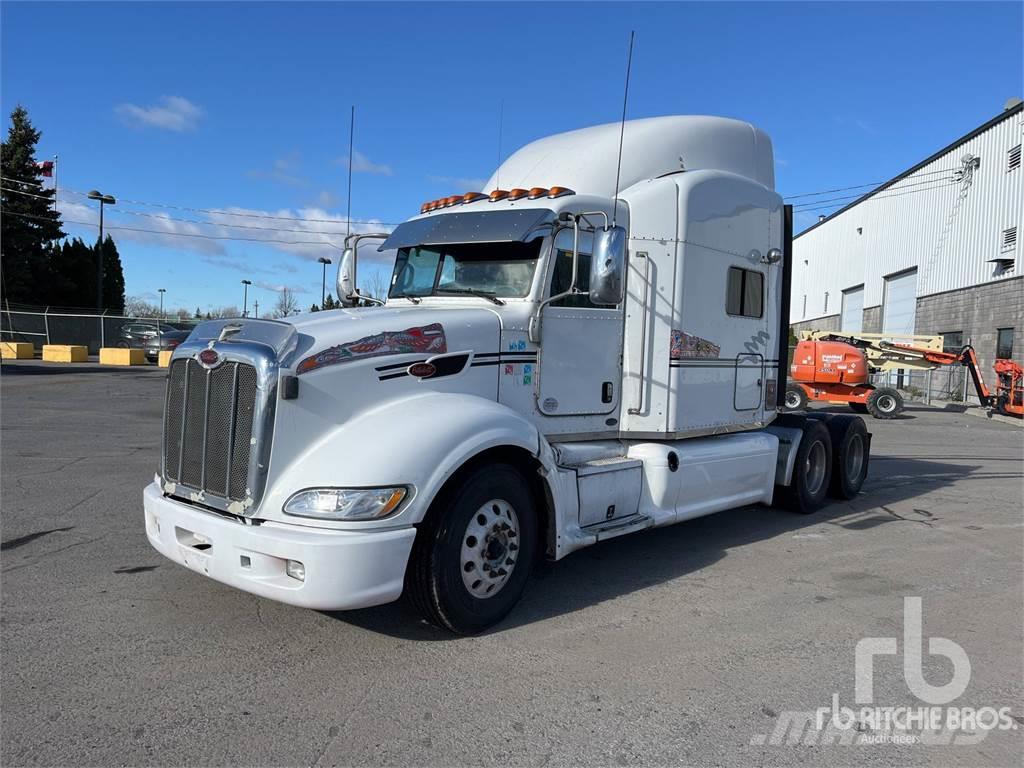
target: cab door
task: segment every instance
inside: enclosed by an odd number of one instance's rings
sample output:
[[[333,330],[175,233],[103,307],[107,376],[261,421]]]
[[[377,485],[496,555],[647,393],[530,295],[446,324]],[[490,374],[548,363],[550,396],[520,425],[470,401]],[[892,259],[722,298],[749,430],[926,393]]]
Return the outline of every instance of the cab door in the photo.
[[[581,232],[576,287],[581,293],[563,297],[545,306],[542,311],[539,365],[539,380],[536,397],[538,410],[547,417],[609,414],[618,409],[622,376],[622,347],[623,309],[621,304],[616,307],[599,307],[589,301],[589,281],[592,239],[591,233]],[[572,278],[573,229],[561,229],[555,238],[548,296],[568,291]]]

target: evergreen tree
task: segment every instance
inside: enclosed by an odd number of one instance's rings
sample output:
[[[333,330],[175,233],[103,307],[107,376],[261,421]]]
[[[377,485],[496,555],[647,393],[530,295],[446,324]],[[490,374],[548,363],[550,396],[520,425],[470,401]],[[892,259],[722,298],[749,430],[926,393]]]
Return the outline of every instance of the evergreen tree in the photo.
[[[112,237],[108,234],[102,244],[97,243],[96,248],[102,253],[104,274],[103,281],[103,291],[104,307],[114,314],[119,315],[123,314],[125,302],[123,269],[118,251]]]
[[[19,105],[11,114],[11,124],[7,138],[0,149],[0,169],[4,178],[3,188],[0,192],[0,206],[4,212],[0,220],[0,241],[2,245],[3,277],[2,286],[4,297],[9,301],[41,304],[49,290],[45,280],[48,271],[45,266],[52,242],[66,236],[61,229],[60,215],[53,207],[54,190],[42,187],[40,170],[36,165],[35,152],[41,133],[33,127],[26,110]]]
[[[67,307],[96,307],[96,252],[77,237],[52,248],[48,262],[48,286],[46,303],[52,306]]]
[[[196,311],[195,309],[194,319],[202,319],[202,314],[200,309],[197,305]]]
[[[323,309],[326,310],[334,309],[339,307],[339,304],[335,301],[330,293],[328,293],[325,298],[323,304]]]
[[[313,303],[310,308],[310,312],[319,312],[320,310],[319,306],[315,303]],[[325,309],[326,307],[326,301],[325,303]]]

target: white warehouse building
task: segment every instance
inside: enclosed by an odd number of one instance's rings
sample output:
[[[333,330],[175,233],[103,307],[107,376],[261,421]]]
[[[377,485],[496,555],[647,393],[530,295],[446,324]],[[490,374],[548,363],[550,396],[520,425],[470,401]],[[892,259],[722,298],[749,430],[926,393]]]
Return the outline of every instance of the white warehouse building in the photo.
[[[809,227],[794,238],[790,322],[795,331],[807,330],[942,335],[945,349],[957,349],[969,343],[975,346],[986,382],[993,383],[992,366],[997,357],[1021,360],[1024,352],[1024,286],[1018,234],[1024,208],[1024,171],[1021,167],[1022,102],[1013,98],[999,115],[887,182]],[[826,203],[849,192],[839,190],[819,202]],[[814,210],[813,197],[803,210]]]

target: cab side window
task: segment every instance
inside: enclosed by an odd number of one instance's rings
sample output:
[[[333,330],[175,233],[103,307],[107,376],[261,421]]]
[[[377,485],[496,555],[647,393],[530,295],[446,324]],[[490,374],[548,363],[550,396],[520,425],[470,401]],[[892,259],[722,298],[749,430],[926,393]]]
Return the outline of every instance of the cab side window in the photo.
[[[758,318],[763,317],[764,291],[764,276],[761,272],[734,267],[728,267],[726,310],[727,314],[736,316]]]
[[[566,296],[551,303],[551,306],[581,308],[599,308],[590,302],[589,293],[589,279],[593,238],[592,233],[580,231],[579,252],[576,285],[576,289],[582,293]],[[574,234],[572,228],[561,230],[556,236],[554,246],[555,255],[551,285],[549,295],[553,296],[567,291],[572,283],[573,242]]]

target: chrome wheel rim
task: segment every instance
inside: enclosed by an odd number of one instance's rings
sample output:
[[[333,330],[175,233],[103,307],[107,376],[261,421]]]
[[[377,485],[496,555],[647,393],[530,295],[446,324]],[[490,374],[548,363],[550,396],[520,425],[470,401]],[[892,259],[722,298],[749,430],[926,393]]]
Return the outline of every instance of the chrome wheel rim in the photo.
[[[846,474],[850,481],[855,482],[860,476],[863,468],[864,458],[864,444],[861,436],[858,434],[853,436],[847,448],[845,460],[845,464]]]
[[[813,496],[818,494],[823,485],[826,472],[826,453],[824,445],[820,440],[816,440],[808,452],[805,464],[805,476],[808,492]]]
[[[876,399],[876,405],[881,412],[889,413],[895,410],[896,406],[895,398],[890,395],[882,395]]]
[[[800,397],[796,392],[788,391],[785,396],[785,404],[788,409],[797,409],[800,405]]]
[[[480,507],[472,516],[462,538],[460,569],[465,587],[476,598],[485,599],[496,596],[507,583],[515,567],[518,554],[520,529],[517,515],[511,505],[503,499],[492,499]]]

